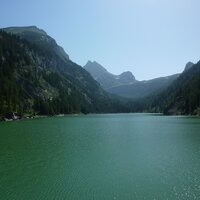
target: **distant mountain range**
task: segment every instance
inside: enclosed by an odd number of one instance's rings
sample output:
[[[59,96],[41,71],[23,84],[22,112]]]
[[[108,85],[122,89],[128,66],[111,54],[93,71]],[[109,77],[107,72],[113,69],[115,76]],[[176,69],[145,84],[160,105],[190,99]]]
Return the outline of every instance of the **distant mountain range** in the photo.
[[[106,90],[110,89],[108,88],[116,87],[121,85],[125,85],[132,84],[136,82],[136,80],[132,73],[128,71],[123,73],[119,75],[115,75],[109,72],[101,65],[95,61],[94,62],[88,61],[86,65],[83,68],[85,69],[92,75],[95,80],[99,82],[102,87]]]
[[[51,115],[63,113],[97,113],[120,112],[159,112],[167,114],[196,114],[200,115],[200,61],[196,64],[188,62],[183,72],[180,74],[144,81],[137,81],[131,72],[125,72],[119,75],[115,75],[110,73],[102,66],[96,62],[88,61],[84,68],[71,61],[66,52],[44,31],[34,26],[28,27],[13,27],[0,29],[0,116],[7,112],[14,112],[22,114],[31,115],[39,114],[42,115]]]
[[[121,81],[119,77],[108,72],[106,69],[96,62],[89,62],[83,67],[103,86],[106,91],[119,96],[126,97],[130,99],[126,104],[127,110],[131,112],[159,112],[167,114],[189,114],[200,115],[200,61],[196,64],[189,62],[186,65],[182,73],[164,77],[154,79],[145,81],[137,81],[133,75],[126,78],[124,78],[128,81]],[[132,79],[129,77],[134,77]]]
[[[134,75],[130,72],[125,72],[119,75],[114,75],[106,70],[103,66],[94,61],[95,62],[88,61],[88,62],[84,67],[93,77],[96,81],[97,80],[104,89],[109,92],[123,97],[134,98],[139,98],[147,96],[153,93],[157,93],[170,85],[179,75],[180,74],[171,75],[173,76],[162,77],[150,80],[144,81],[138,81],[136,80]]]
[[[180,74],[176,74],[170,76],[157,78],[155,79],[144,81],[136,81],[135,83],[127,85],[122,85],[115,87],[109,88],[107,91],[113,94],[115,94],[123,97],[132,98],[142,98],[152,94],[157,94],[161,91],[169,86],[179,75]]]

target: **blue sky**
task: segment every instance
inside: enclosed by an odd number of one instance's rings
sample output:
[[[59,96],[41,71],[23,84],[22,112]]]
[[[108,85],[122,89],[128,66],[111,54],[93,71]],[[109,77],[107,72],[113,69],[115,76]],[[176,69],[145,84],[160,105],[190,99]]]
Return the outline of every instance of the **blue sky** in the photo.
[[[200,4],[200,0],[100,0],[36,0],[32,1],[28,0],[0,0],[1,9],[0,16],[0,27],[35,25],[45,30],[51,36],[55,38],[59,45],[63,47],[73,61],[83,66],[89,60],[94,60],[100,63],[107,68],[107,70],[115,74],[118,74],[124,71],[132,71],[138,80],[149,79],[181,72],[188,61],[197,62],[200,58],[200,11],[199,13]]]

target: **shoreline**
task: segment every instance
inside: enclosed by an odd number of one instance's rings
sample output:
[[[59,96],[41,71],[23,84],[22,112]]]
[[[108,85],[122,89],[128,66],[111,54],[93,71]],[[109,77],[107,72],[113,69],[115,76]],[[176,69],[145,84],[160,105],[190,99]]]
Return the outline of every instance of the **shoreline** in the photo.
[[[7,122],[18,121],[28,119],[37,119],[51,117],[62,117],[75,115],[73,116],[87,115],[83,113],[72,113],[70,114],[64,114],[48,115],[26,115],[15,118],[8,118],[4,115],[0,115],[0,122]]]
[[[31,116],[26,115],[19,118],[13,119],[14,118],[10,119],[5,117],[5,115],[1,115],[0,118],[0,122],[8,122],[19,121],[27,119],[37,119],[51,117],[58,117],[73,116],[90,115],[106,114],[110,115],[108,114],[150,114],[148,115],[154,114],[162,116],[177,117],[200,117],[200,115],[185,115],[175,114],[167,115],[163,113],[159,113],[143,112],[140,112],[136,113],[86,113],[88,114],[80,113],[63,114],[49,115],[29,115]]]

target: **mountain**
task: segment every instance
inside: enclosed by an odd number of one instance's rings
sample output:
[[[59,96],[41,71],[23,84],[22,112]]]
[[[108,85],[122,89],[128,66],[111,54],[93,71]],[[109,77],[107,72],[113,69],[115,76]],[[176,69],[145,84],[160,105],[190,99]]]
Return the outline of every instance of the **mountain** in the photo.
[[[126,85],[131,84],[136,82],[136,80],[132,73],[128,71],[123,73],[119,75],[116,75],[112,74],[109,72],[102,66],[98,63],[94,61],[95,62],[88,61],[86,65],[83,68],[89,72],[93,77],[95,80],[99,82],[102,87],[106,90],[107,90],[112,87],[123,85]]]
[[[35,45],[42,51],[48,52],[48,53],[52,55],[56,54],[59,58],[65,61],[65,60],[69,60],[69,56],[66,53],[63,48],[59,46],[53,38],[48,35],[47,34],[44,30],[40,29],[35,26],[30,26],[26,27],[12,27],[4,28],[3,30],[9,33],[15,34],[25,39],[34,45]]]
[[[98,81],[104,89],[110,93],[123,97],[130,98],[142,98],[149,95],[153,93],[158,93],[162,90],[169,86],[178,76],[178,74],[172,75],[173,76],[162,77],[146,81],[137,81],[131,72],[125,72],[119,75],[114,75],[109,72],[102,66],[96,62],[94,62],[88,61],[84,68],[85,69],[92,75],[94,79]]]
[[[190,69],[190,68],[195,64],[189,61],[186,65],[184,71],[185,69],[185,71]]]
[[[182,74],[166,89],[160,93],[157,97],[153,98],[153,100],[150,106],[154,111],[163,112],[166,114],[184,114],[189,115],[187,114],[196,115],[196,114],[200,115],[200,60],[197,64],[193,64],[188,69],[186,65],[186,69],[188,70],[184,70]]]
[[[126,85],[122,85],[110,88],[107,91],[113,94],[115,94],[123,97],[134,98],[141,98],[146,97],[149,95],[158,93],[169,86],[179,75],[180,74],[176,74],[170,76],[157,78],[155,79],[144,81],[138,81],[132,84]]]
[[[59,47],[54,39],[49,36],[42,30],[35,27],[13,27],[0,30],[0,115],[7,112],[14,112],[31,115],[38,114],[44,114],[49,115],[63,113],[86,113],[131,112],[162,112],[166,114],[196,114],[200,115],[200,61],[196,64],[189,62],[181,74],[159,78],[147,81],[136,81],[134,76],[129,72],[125,72],[118,76],[110,73],[104,68],[96,62],[88,62],[87,68],[91,67],[93,71],[93,77],[83,68],[70,60],[68,56],[61,47]],[[101,88],[100,84],[92,78],[95,77],[98,81],[99,75],[106,80],[108,85],[114,84],[112,87],[107,88],[107,90],[120,90],[116,92],[110,91],[114,93],[124,95],[130,94],[133,99],[120,99],[109,94]],[[37,39],[42,35],[49,39]],[[110,80],[106,78],[110,76]],[[30,38],[30,31],[32,36]]]
[[[116,112],[118,108],[118,101],[113,99],[100,87],[99,83],[95,81],[89,73],[80,66],[68,59],[67,54],[57,45],[55,41],[42,30],[35,27],[12,27],[0,31],[0,114],[11,111],[21,113],[34,114],[48,114],[71,113],[106,112]],[[51,50],[46,48],[52,46]],[[39,40],[38,37],[42,37],[43,39]],[[44,39],[43,36],[48,39]]]

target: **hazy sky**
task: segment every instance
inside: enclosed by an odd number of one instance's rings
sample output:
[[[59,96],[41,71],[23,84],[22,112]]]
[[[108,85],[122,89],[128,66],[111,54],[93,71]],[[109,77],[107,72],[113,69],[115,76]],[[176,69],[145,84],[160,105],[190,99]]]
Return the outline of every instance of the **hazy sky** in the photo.
[[[59,45],[63,47],[73,61],[83,66],[89,60],[95,60],[107,68],[111,73],[118,74],[127,70],[132,71],[138,80],[149,79],[160,76],[170,75],[182,71],[187,61],[197,62],[200,58],[200,0],[33,0],[0,0],[1,9],[0,10],[0,27],[15,26],[35,25],[45,30],[51,36],[55,38]]]

